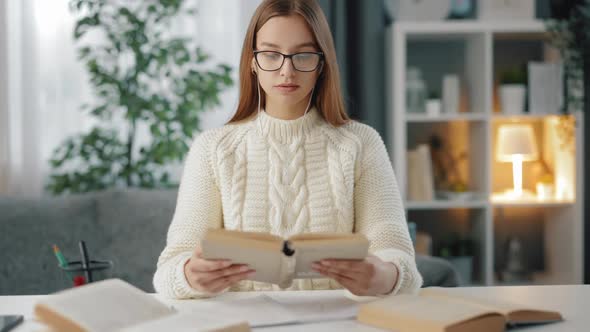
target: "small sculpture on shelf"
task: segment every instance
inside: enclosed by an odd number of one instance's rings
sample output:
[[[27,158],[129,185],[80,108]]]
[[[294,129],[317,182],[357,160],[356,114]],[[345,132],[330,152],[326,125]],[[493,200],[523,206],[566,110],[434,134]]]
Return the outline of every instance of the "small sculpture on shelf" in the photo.
[[[536,193],[536,197],[540,200],[547,200],[551,199],[555,197],[554,182],[555,184],[555,177],[552,171],[548,165],[543,158],[539,158],[535,163],[532,169],[532,174],[536,180],[535,185]]]
[[[459,77],[457,74],[447,74],[443,76],[442,83],[442,104],[443,112],[447,114],[456,114],[463,108],[462,106],[463,102],[465,105],[469,102],[461,100],[464,98],[468,98],[461,91],[461,85]]]
[[[468,191],[468,187],[467,183],[463,178],[458,169],[460,163],[467,159],[467,153],[463,151],[457,154],[447,147],[443,139],[437,135],[432,135],[429,141],[430,149],[432,154],[432,158],[435,186],[437,189],[437,195],[445,199],[462,199],[471,198],[472,193]]]
[[[554,179],[553,175],[549,173],[546,173],[540,176],[536,184],[536,192],[538,199],[545,200],[549,199],[554,197]]]
[[[504,269],[501,271],[500,276],[501,281],[508,283],[517,283],[530,281],[530,274],[525,264],[525,259],[522,244],[519,238],[514,236],[507,241],[506,248],[506,261]]]

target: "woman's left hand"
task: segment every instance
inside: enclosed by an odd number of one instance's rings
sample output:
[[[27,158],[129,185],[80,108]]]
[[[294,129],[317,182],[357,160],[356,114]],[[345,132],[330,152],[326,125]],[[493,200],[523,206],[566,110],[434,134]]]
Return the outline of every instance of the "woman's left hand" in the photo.
[[[316,271],[327,277],[332,278],[355,295],[364,296],[371,296],[387,294],[392,291],[397,282],[398,276],[398,269],[393,263],[385,262],[373,255],[369,255],[365,260],[348,260],[328,259],[313,263],[312,268]]]

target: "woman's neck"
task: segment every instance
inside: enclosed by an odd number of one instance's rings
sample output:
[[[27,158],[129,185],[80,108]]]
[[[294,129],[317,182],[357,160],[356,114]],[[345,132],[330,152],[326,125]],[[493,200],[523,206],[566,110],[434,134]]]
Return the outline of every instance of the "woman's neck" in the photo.
[[[296,104],[292,105],[288,105],[278,102],[267,99],[266,104],[264,109],[266,113],[275,118],[286,120],[293,120],[302,117],[305,113],[309,104],[309,95]]]

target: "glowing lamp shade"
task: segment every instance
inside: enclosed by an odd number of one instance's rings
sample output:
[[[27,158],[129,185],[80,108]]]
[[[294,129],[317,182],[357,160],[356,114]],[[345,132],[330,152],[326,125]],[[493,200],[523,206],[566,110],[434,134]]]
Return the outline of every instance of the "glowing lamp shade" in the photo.
[[[538,150],[532,126],[527,124],[504,124],[499,127],[498,132],[496,150],[496,160],[503,162],[512,162],[513,166],[513,182],[514,188],[511,194],[516,197],[523,197],[522,182],[522,161],[532,161],[538,159]]]

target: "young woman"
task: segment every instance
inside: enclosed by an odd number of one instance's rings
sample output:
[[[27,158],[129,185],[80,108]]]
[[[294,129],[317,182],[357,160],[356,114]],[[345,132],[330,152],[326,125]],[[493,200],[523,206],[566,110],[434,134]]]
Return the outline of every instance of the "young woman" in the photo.
[[[200,240],[208,228],[222,228],[245,231],[267,232],[285,237],[304,232],[322,232],[363,233],[370,241],[370,256],[363,261],[327,260],[314,264],[314,268],[327,278],[295,280],[291,289],[320,289],[345,288],[357,295],[383,295],[417,291],[423,281],[417,269],[400,196],[390,161],[381,137],[373,128],[349,119],[344,107],[333,40],[325,17],[315,0],[265,0],[258,7],[250,23],[243,46],[240,67],[240,97],[237,112],[225,127],[204,131],[195,139],[187,158],[179,191],[176,210],[168,233],[167,244],[158,261],[154,282],[156,291],[172,298],[212,296],[226,290],[271,290],[279,287],[247,280],[252,271],[249,267],[225,261],[212,261],[201,258]]]

